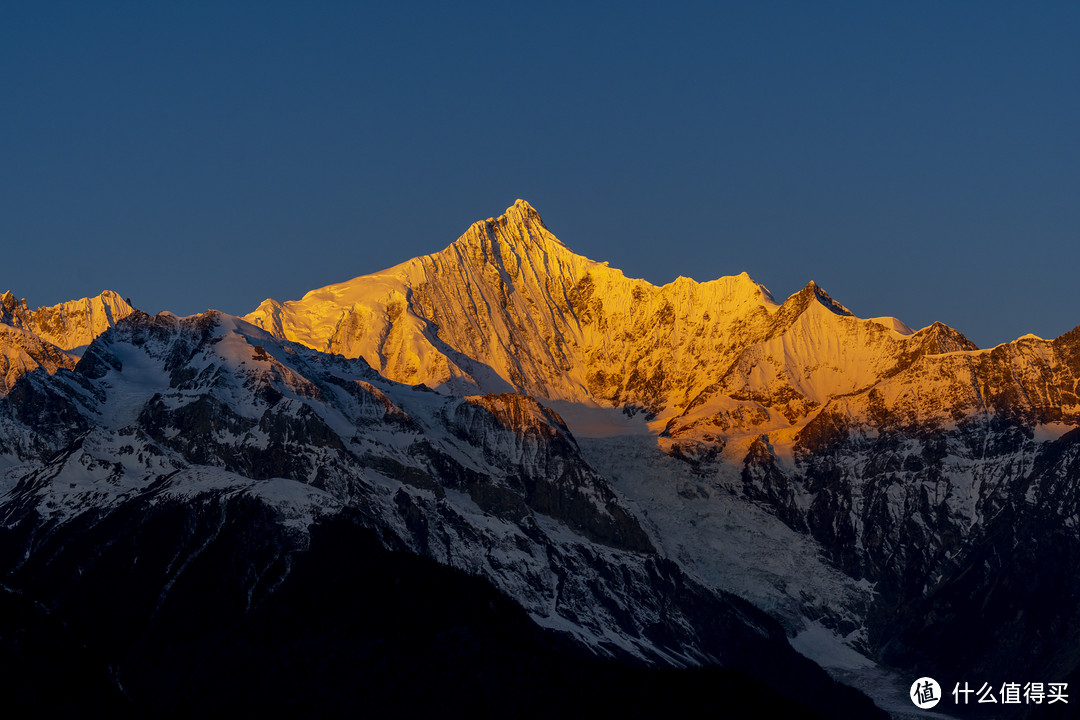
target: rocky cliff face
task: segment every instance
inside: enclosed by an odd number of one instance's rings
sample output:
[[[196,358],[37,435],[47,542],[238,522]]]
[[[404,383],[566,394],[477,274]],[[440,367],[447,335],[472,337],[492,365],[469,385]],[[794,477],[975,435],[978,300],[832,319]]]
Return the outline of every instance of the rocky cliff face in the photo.
[[[0,396],[6,395],[19,377],[39,367],[50,373],[56,372],[59,368],[73,369],[78,359],[33,334],[7,325],[0,324]]]
[[[25,300],[17,300],[9,291],[0,295],[0,396],[6,394],[20,376],[39,367],[51,373],[60,368],[73,368],[79,356],[73,352],[87,345],[96,337],[132,312],[132,308],[114,292],[107,291],[96,297],[78,300],[30,311]]]
[[[64,350],[75,350],[88,345],[96,337],[132,312],[133,308],[114,291],[106,291],[97,296],[71,301],[30,311],[25,299],[17,300],[9,291],[0,296],[0,323],[27,331]]]

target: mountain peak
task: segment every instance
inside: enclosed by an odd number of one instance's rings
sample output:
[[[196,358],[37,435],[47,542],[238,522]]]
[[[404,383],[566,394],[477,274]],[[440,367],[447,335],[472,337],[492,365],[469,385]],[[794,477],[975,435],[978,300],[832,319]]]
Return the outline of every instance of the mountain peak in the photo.
[[[501,259],[505,254],[504,249],[513,254],[521,254],[526,248],[534,247],[546,250],[553,248],[565,249],[565,245],[549,231],[538,212],[525,200],[519,199],[501,215],[473,223],[466,231],[451,247],[456,246],[460,249],[467,249],[470,256],[478,254],[481,259]]]
[[[792,320],[801,314],[816,303],[828,311],[840,316],[855,316],[851,311],[831,298],[827,292],[818,285],[815,281],[811,280],[807,285],[784,301],[782,308],[782,316],[787,317]]]
[[[526,200],[518,199],[500,215],[475,222],[464,235],[468,236],[473,228],[480,228],[511,225],[528,227],[533,226],[547,230],[546,226],[538,212]]]
[[[770,303],[775,303],[770,291],[763,285],[755,281],[745,270],[737,275],[729,277],[730,284],[753,296],[760,295]]]
[[[530,231],[537,231],[529,234],[536,235],[541,233],[554,239],[537,210],[524,200],[518,199],[515,203],[506,209],[503,214],[495,218],[489,218],[486,222],[502,226],[512,226]]]
[[[489,218],[487,222],[512,224],[517,226],[534,227],[541,228],[546,231],[547,229],[539,213],[526,201],[522,199],[517,199],[514,204],[507,208],[502,215],[496,218]]]
[[[5,291],[0,297],[0,323],[6,324],[15,327],[21,327],[25,322],[25,316],[28,312],[28,310],[25,299],[19,300],[9,291]]]
[[[515,200],[514,204],[505,211],[504,215],[509,215],[514,214],[519,215],[524,218],[526,217],[533,221],[539,222],[542,226],[543,222],[538,212],[525,200],[520,198]]]
[[[362,357],[386,378],[460,394],[522,392],[547,400],[644,408],[655,416],[686,411],[691,398],[703,397],[700,413],[734,412],[733,403],[760,402],[749,394],[772,388],[780,399],[771,420],[791,425],[834,395],[866,388],[896,366],[895,358],[917,344],[921,354],[968,348],[966,341],[944,333],[924,333],[909,343],[910,329],[893,318],[862,321],[813,281],[780,304],[745,272],[700,283],[682,276],[661,288],[573,252],[546,228],[535,208],[520,199],[499,216],[477,222],[447,248],[371,275],[309,292],[301,301],[265,302],[245,318],[274,335],[348,357]],[[764,357],[781,358],[766,368],[759,361]]]
[[[72,350],[87,344],[133,310],[115,291],[106,290],[94,297],[82,298],[30,311],[25,299],[19,300],[9,291],[0,295],[0,322],[27,331],[64,350]]]
[[[25,299],[18,299],[9,291],[0,294],[0,396],[5,395],[17,378],[41,366],[50,374],[61,368],[74,368],[78,355],[77,349],[89,345],[92,340],[111,327],[121,318],[131,312],[131,308],[114,292],[106,291],[93,298],[84,298],[30,311]]]
[[[849,309],[832,299],[830,295],[813,280],[811,279],[800,294],[804,293],[817,299],[817,301],[827,309],[835,314],[845,316],[851,316],[855,315]]]

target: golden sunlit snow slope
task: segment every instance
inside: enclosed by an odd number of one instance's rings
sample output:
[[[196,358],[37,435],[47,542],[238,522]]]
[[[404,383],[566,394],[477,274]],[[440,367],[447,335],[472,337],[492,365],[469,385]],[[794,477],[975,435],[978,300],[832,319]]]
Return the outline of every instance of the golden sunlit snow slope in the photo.
[[[74,352],[87,345],[96,337],[132,312],[132,308],[114,292],[106,291],[98,296],[71,301],[30,311],[25,300],[17,300],[9,291],[0,295],[0,396],[5,395],[19,377],[39,367],[51,373],[60,368],[72,369],[78,361],[78,355]]]
[[[571,252],[548,231],[533,208],[520,200],[501,217],[477,223],[443,252],[408,261],[391,269],[311,292],[296,302],[267,301],[245,318],[272,332],[315,348],[363,358],[392,379],[462,391],[478,388],[489,391],[513,389],[547,399],[642,405],[654,411],[683,402],[711,383],[728,354],[719,349],[750,317],[766,321],[778,308],[767,292],[744,274],[701,284],[685,278],[659,288]]]
[[[96,337],[134,310],[114,291],[104,291],[98,296],[71,301],[30,311],[25,300],[17,300],[9,291],[0,296],[0,323],[30,332],[43,340],[64,350],[74,350],[87,345]]]
[[[268,300],[245,318],[276,335],[322,350],[363,358],[387,377],[406,383],[422,383],[456,393],[518,391],[551,401],[644,409],[656,417],[655,430],[705,440],[798,427],[834,398],[858,394],[900,373],[924,356],[976,350],[960,333],[938,323],[914,333],[896,318],[859,319],[812,282],[780,305],[746,274],[700,283],[684,277],[659,287],[573,253],[553,235],[529,204],[520,199],[501,216],[476,223],[444,251],[405,262],[382,272],[312,291],[296,302]]]

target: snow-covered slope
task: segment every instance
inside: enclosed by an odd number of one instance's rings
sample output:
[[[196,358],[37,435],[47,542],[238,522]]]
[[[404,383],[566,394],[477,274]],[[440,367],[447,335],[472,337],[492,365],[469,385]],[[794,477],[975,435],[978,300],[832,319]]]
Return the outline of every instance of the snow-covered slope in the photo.
[[[57,538],[88,531],[136,505],[159,509],[177,503],[199,507],[213,498],[242,497],[270,509],[272,523],[301,539],[318,520],[348,512],[381,536],[388,548],[404,548],[486,579],[522,606],[540,626],[562,631],[598,652],[679,665],[708,661],[739,665],[754,644],[786,653],[781,630],[742,601],[697,583],[659,553],[633,512],[587,462],[559,416],[528,397],[506,394],[455,398],[385,380],[362,361],[319,353],[273,336],[237,318],[215,313],[183,318],[134,313],[93,342],[73,371],[26,374],[0,408],[0,528],[29,533],[7,572],[48,559],[34,554]],[[163,575],[162,597],[199,550]],[[266,568],[250,568],[252,584]]]
[[[747,316],[767,318],[777,309],[768,292],[744,275],[701,284],[682,278],[661,289],[571,252],[549,231],[529,204],[519,201],[502,216],[476,223],[443,252],[409,261],[391,269],[311,292],[299,301],[280,303],[269,299],[246,318],[280,336],[320,349],[365,359],[388,378],[458,391],[515,389],[544,399],[611,403],[641,403],[657,410],[690,391],[662,378],[670,373],[692,389],[708,385],[704,371],[727,357],[713,350]]]
[[[268,300],[245,318],[280,337],[350,357],[363,357],[386,377],[456,392],[516,390],[545,400],[611,407],[639,406],[655,416],[658,430],[678,416],[680,426],[721,414],[734,419],[728,426],[744,433],[797,425],[831,398],[868,388],[925,354],[975,349],[962,335],[938,324],[914,333],[894,318],[858,319],[813,283],[780,305],[746,274],[700,283],[684,277],[660,288],[573,253],[549,231],[531,206],[520,200],[502,216],[476,223],[443,252],[409,261],[388,270],[310,292],[297,302]]]

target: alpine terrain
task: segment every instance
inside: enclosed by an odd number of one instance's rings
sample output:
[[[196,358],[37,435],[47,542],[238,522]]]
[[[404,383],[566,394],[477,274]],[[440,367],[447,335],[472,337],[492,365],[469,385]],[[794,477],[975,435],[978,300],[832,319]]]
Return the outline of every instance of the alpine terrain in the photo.
[[[781,303],[747,275],[656,286],[572,253],[520,199],[500,217],[476,223],[443,251],[285,301],[267,300],[243,319],[214,311],[186,318],[135,311],[113,293],[33,312],[7,292],[0,300],[0,663],[17,709],[72,709],[90,704],[124,714],[274,712],[395,716],[428,710],[441,716],[584,715],[591,710],[645,717],[707,701],[738,716],[876,717],[883,708],[899,717],[918,712],[907,696],[912,680],[935,676],[948,697],[939,708],[964,715],[948,694],[956,683],[1080,683],[1080,496],[1080,327],[1052,341],[1029,336],[985,351],[940,322],[916,331],[894,318],[860,319],[813,282]],[[1067,713],[1073,704],[1000,704],[978,718]],[[79,679],[57,692],[60,673]]]

